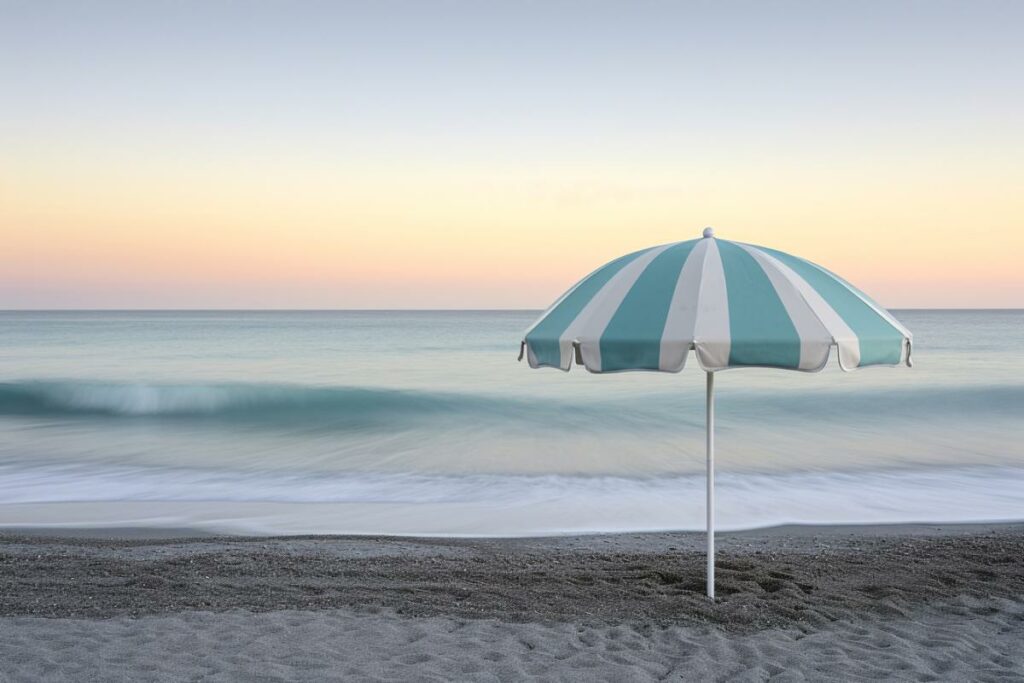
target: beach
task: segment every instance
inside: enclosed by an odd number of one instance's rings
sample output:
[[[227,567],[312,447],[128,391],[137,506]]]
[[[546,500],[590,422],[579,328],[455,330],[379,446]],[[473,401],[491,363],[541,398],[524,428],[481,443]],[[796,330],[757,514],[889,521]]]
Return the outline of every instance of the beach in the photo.
[[[685,532],[484,539],[369,537],[244,537],[189,534],[189,530],[121,529],[6,531],[0,537],[0,680],[515,680],[527,677],[556,680],[1014,680],[1024,678],[1024,524],[965,525],[793,526],[721,534],[719,541],[717,602],[704,598],[703,535]]]

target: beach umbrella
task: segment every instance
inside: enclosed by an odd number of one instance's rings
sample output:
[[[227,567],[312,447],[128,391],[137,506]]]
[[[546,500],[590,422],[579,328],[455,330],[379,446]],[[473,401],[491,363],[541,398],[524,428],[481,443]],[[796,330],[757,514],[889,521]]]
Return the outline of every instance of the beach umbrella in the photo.
[[[681,372],[691,349],[706,375],[707,556],[707,595],[714,599],[714,373],[725,369],[760,367],[815,372],[825,367],[834,348],[841,369],[848,371],[867,366],[910,366],[912,335],[891,314],[851,284],[821,266],[777,250],[715,238],[712,228],[704,229],[703,238],[657,246],[627,254],[595,270],[566,292],[526,331],[519,350],[532,368],[552,367],[568,371],[573,361],[594,373],[629,371]]]

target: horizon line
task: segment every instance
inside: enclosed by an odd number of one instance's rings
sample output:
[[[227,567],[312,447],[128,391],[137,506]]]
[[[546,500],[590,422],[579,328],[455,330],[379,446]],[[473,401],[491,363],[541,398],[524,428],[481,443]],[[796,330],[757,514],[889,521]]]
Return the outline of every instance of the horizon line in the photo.
[[[278,308],[169,308],[0,308],[0,313],[59,313],[120,312],[125,313],[148,312],[265,312],[444,312],[543,312],[546,308]],[[886,310],[909,311],[1024,311],[1024,306],[1020,307],[901,307],[886,307]]]

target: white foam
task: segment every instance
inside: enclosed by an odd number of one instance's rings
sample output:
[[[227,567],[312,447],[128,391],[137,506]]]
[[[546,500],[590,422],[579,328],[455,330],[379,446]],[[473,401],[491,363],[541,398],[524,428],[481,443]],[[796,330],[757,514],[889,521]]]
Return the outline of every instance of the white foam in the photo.
[[[704,479],[700,476],[649,478],[536,475],[416,475],[359,473],[322,475],[189,469],[61,466],[35,467],[0,465],[0,525],[147,526],[195,526],[246,533],[340,533],[491,536],[614,531],[701,530],[704,524]],[[844,472],[747,473],[723,472],[717,477],[718,525],[723,531],[787,524],[858,524],[922,522],[974,522],[1024,519],[1024,468],[976,467]]]

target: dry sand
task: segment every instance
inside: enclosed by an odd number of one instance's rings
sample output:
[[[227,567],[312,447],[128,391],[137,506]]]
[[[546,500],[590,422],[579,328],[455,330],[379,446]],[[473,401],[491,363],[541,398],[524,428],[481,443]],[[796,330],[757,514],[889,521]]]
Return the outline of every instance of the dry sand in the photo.
[[[722,535],[717,603],[704,599],[702,537],[697,534],[642,534],[531,539],[261,538],[67,538],[9,533],[0,537],[0,680],[515,680],[531,677],[554,680],[1024,680],[1024,525],[902,526],[885,527],[792,527]],[[91,535],[140,535],[112,530]]]

